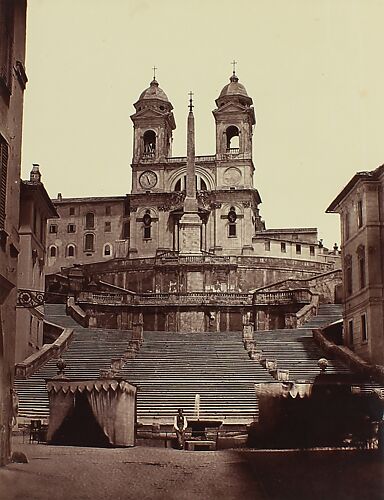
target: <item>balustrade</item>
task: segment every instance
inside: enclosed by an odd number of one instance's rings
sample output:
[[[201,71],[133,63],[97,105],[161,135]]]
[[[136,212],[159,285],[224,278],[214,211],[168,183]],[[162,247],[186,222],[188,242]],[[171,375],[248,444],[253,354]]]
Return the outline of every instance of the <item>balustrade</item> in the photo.
[[[306,304],[311,302],[312,293],[307,289],[296,289],[292,290],[269,291],[261,292],[256,292],[254,296],[254,304],[263,304],[277,305],[284,304],[297,303]]]
[[[94,304],[116,305],[127,304],[131,303],[137,305],[170,305],[175,304],[179,305],[208,304],[245,305],[252,305],[252,295],[247,293],[225,292],[192,292],[183,294],[181,293],[150,293],[138,294],[134,296],[122,294],[99,293],[87,292],[82,292],[79,296],[79,302],[84,302]]]

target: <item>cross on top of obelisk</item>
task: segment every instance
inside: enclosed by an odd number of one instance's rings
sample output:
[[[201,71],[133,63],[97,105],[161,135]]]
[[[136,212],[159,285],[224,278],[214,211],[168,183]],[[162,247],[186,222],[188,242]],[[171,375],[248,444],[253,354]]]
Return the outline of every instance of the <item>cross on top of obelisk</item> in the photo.
[[[193,103],[193,95],[194,95],[192,91],[190,91],[188,95],[189,95],[189,111],[192,112],[194,106]]]

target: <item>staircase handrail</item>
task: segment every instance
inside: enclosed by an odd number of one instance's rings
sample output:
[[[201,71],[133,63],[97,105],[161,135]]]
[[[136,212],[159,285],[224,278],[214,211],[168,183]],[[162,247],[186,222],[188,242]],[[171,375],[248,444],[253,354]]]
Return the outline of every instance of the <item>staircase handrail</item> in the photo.
[[[86,328],[89,326],[89,319],[84,311],[75,302],[75,301],[74,297],[68,297],[66,305],[66,314],[82,326]]]
[[[48,362],[51,358],[58,357],[63,351],[67,349],[73,338],[73,329],[69,328],[63,328],[60,336],[52,344],[44,344],[40,350],[32,354],[23,361],[16,364],[15,367],[15,377],[19,379],[28,379],[39,369]]]
[[[296,326],[299,327],[301,326],[314,316],[317,314],[320,301],[320,297],[318,293],[312,292],[312,296],[310,304],[304,305],[296,314]]]
[[[348,348],[347,346],[339,345],[335,344],[326,338],[323,332],[326,329],[313,329],[312,334],[315,341],[325,352],[327,354],[341,361],[354,371],[369,377],[381,384],[384,384],[384,366],[382,365],[370,364]]]
[[[279,281],[251,290],[249,293],[256,293],[270,289],[275,287],[279,287],[285,283],[289,283],[300,282],[303,286],[301,287],[309,288],[311,283],[309,282],[323,278],[329,275],[329,276],[333,274],[342,276],[342,269],[333,269],[335,270],[328,271],[317,275],[310,278],[287,278],[283,280]]]

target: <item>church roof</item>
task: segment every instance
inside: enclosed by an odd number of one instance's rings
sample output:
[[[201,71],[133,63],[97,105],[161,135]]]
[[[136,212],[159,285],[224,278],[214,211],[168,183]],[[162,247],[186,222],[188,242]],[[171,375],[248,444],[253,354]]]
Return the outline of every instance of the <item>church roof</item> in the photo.
[[[160,88],[158,82],[154,79],[153,79],[149,87],[142,92],[139,98],[139,100],[157,99],[167,102],[169,102],[168,98],[164,91]]]
[[[239,80],[235,73],[234,72],[230,78],[230,83],[225,86],[224,87],[221,92],[219,98],[221,98],[227,96],[238,95],[246,97],[249,97],[245,88],[240,82],[239,84]]]

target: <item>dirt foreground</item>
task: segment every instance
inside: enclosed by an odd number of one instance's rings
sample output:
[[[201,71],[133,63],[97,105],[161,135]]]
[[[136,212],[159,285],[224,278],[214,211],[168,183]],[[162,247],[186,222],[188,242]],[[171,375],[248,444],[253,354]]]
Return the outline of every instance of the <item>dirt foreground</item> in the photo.
[[[152,499],[177,500],[333,500],[384,500],[384,470],[382,458],[376,453],[352,451],[296,451],[222,450],[214,452],[193,452],[144,446],[120,449],[65,447],[31,444],[23,444],[21,437],[15,437],[13,449],[25,452],[29,460],[28,464],[12,464],[0,470],[0,500],[127,500],[131,499],[140,500]]]
[[[0,470],[0,500],[81,500],[160,499],[188,500],[193,499],[264,499],[257,482],[242,471],[242,459],[233,451],[211,452],[191,452],[169,449],[138,446],[133,448],[114,449],[66,447],[31,444],[14,443],[14,449],[25,452],[29,460],[28,464],[12,464]]]

